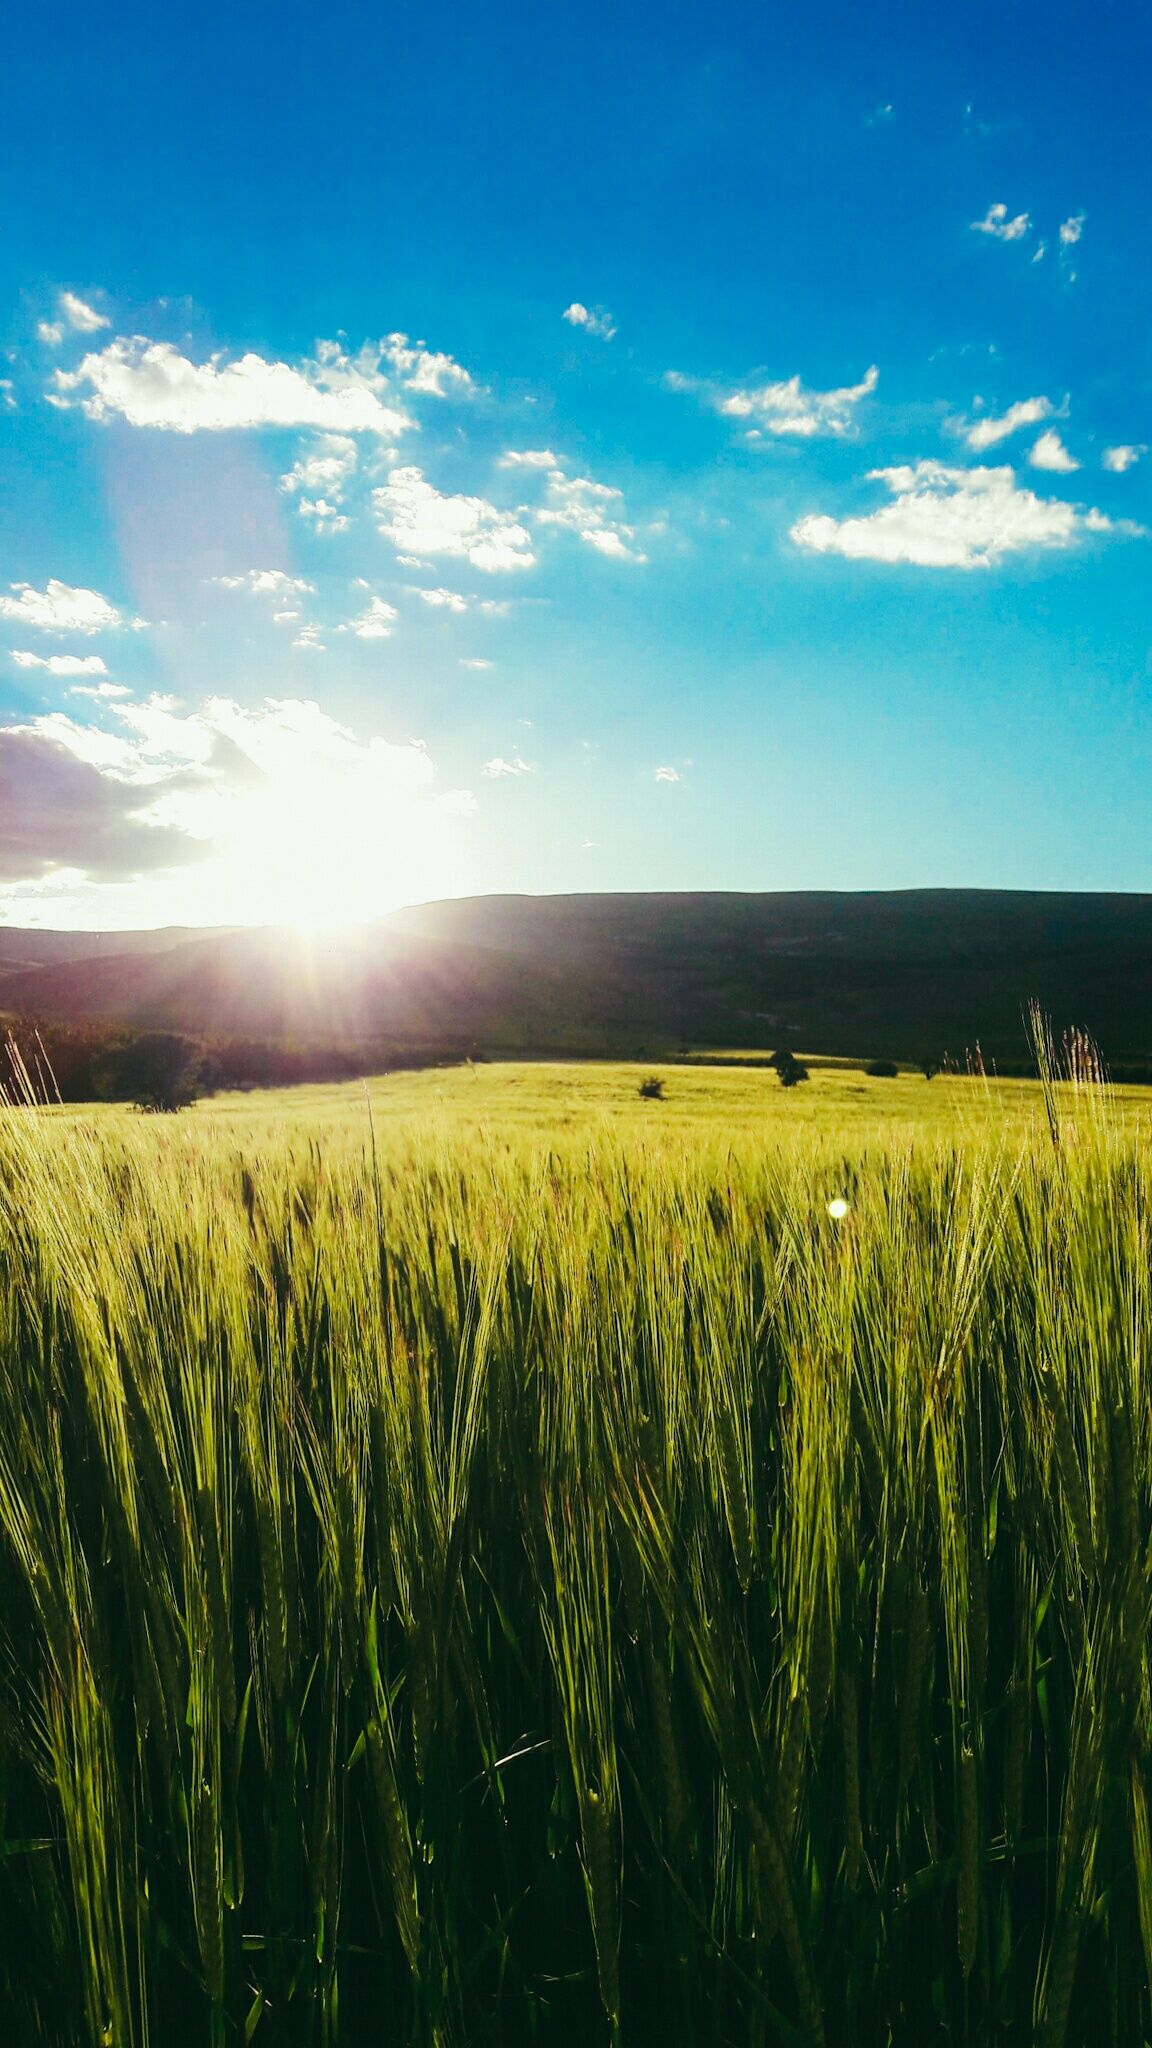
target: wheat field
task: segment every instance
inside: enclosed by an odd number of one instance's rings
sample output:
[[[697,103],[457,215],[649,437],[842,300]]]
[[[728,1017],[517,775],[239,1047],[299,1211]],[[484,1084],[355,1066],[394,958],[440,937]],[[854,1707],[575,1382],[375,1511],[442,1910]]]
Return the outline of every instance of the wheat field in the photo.
[[[765,1075],[670,1075],[666,1103],[637,1103],[638,1069],[507,1069],[205,1105],[178,1120],[12,1106],[0,1112],[0,1992],[7,2042],[66,2048],[646,2043],[922,2048],[928,2041],[1134,2045],[1152,2040],[1152,1824],[1149,1819],[1152,1178],[1143,1105],[1089,1083],[874,1082],[819,1072],[794,1103]]]

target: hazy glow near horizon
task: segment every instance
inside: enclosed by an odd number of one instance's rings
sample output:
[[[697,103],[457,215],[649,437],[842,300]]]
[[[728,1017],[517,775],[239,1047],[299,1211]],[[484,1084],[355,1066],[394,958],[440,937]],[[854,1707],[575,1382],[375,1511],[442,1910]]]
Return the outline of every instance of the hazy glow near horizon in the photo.
[[[120,831],[88,848],[89,864],[106,860],[112,871],[85,882],[83,866],[55,870],[9,895],[10,921],[98,928],[152,923],[293,925],[312,930],[357,925],[419,898],[457,893],[461,877],[460,824],[475,806],[469,792],[437,789],[434,765],[422,744],[361,740],[308,699],[270,700],[253,712],[225,699],[212,699],[192,713],[156,696],[141,704],[117,702],[99,725],[83,724],[56,713],[23,729],[29,746],[24,802],[40,810],[70,796],[76,773],[98,776]],[[172,860],[143,878],[115,870],[148,857],[151,841]]]

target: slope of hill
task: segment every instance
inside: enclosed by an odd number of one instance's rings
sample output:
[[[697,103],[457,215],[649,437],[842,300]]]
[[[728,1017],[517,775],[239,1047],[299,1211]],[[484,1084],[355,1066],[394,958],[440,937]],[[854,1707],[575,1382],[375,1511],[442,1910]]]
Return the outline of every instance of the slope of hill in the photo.
[[[1023,1008],[1035,996],[1060,1028],[1080,1024],[1121,1064],[1152,1060],[1152,896],[939,890],[903,892],[487,897],[417,905],[356,933],[311,937],[269,930],[197,935],[0,935],[0,1009],[74,1024],[95,1021],[179,1028],[210,1036],[341,1042],[377,1040],[499,1050],[656,1052],[682,1045],[803,1046],[848,1054],[959,1058],[978,1041],[987,1056],[1008,1063],[1026,1055]],[[20,940],[54,942],[38,965],[14,967]]]
[[[102,932],[25,929],[0,925],[0,991],[7,976],[49,965],[130,954],[139,955],[163,952],[188,942],[218,935],[214,932],[185,927],[169,927],[153,930]]]

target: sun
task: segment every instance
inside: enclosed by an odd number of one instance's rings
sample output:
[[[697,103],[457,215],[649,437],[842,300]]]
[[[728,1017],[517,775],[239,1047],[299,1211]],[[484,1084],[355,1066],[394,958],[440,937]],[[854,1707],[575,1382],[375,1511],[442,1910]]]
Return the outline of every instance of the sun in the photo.
[[[197,837],[204,855],[188,869],[183,897],[195,922],[278,925],[307,933],[352,930],[408,902],[468,892],[466,824],[476,804],[466,791],[439,791],[430,757],[418,742],[361,741],[314,705],[293,700],[272,703],[255,715],[230,705],[213,705],[213,718],[229,746],[226,774],[199,780],[168,809],[168,819]]]

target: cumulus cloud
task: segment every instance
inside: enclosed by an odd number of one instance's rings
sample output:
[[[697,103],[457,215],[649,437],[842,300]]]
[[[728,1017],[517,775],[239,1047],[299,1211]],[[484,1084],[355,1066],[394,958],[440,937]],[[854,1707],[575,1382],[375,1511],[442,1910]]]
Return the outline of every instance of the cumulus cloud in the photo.
[[[12,411],[17,409],[12,379],[0,378],[0,410]]]
[[[1041,434],[1031,448],[1028,458],[1030,466],[1046,471],[1067,474],[1079,469],[1080,465],[1065,446],[1060,436],[1055,430],[1049,429]]]
[[[546,471],[562,467],[560,460],[550,449],[525,449],[523,450],[507,450],[498,459],[498,468],[517,468]]]
[[[654,779],[657,783],[670,784],[678,783],[681,779],[678,771],[675,767],[667,765],[657,767],[654,771]]]
[[[404,333],[392,333],[380,345],[381,357],[389,363],[404,387],[416,393],[441,397],[468,397],[474,395],[476,388],[472,375],[448,354],[429,350],[423,341],[410,342]]]
[[[90,304],[69,290],[63,290],[59,296],[58,303],[60,314],[74,332],[89,334],[98,332],[111,326],[109,319]]]
[[[238,574],[217,576],[209,580],[216,586],[257,596],[269,596],[281,600],[315,592],[315,585],[305,579],[293,576],[281,570],[253,570]],[[285,616],[295,616],[293,612]]]
[[[333,533],[346,530],[350,521],[340,508],[357,464],[357,445],[348,435],[329,434],[320,437],[280,480],[281,491],[297,497],[299,514],[311,522],[319,532]]]
[[[77,633],[86,636],[118,628],[126,623],[123,614],[98,592],[84,587],[70,586],[57,579],[49,579],[43,591],[37,590],[27,583],[17,583],[10,586],[13,595],[0,596],[0,617],[52,634]]]
[[[571,325],[582,329],[591,335],[609,342],[617,332],[612,315],[604,308],[599,306],[590,308],[580,302],[572,302],[563,313],[562,318]]]
[[[493,572],[531,568],[535,561],[530,535],[514,514],[503,512],[482,497],[441,493],[432,486],[419,468],[410,466],[390,470],[387,484],[372,493],[380,530],[402,557],[417,561],[426,556],[448,556],[466,559],[478,570]]]
[[[57,712],[23,727],[0,728],[0,882],[19,885],[68,869],[100,887],[164,873],[163,904],[190,921],[217,922],[368,916],[412,894],[412,876],[436,884],[459,821],[476,807],[470,790],[437,790],[434,766],[424,747],[357,735],[310,700],[273,698],[252,709],[218,697],[187,711],[168,698],[101,706],[102,724],[83,724]]]
[[[1013,404],[1002,415],[982,417],[964,428],[964,438],[968,446],[975,451],[980,452],[1000,443],[1023,427],[1035,424],[1052,416],[1056,409],[1046,396],[1034,396]]]
[[[583,542],[607,557],[638,563],[646,562],[647,556],[633,545],[636,529],[613,515],[623,504],[623,494],[618,488],[601,483],[589,477],[568,477],[560,468],[549,473],[544,502],[533,514],[538,525],[565,528],[576,533]]]
[[[484,764],[482,772],[487,779],[502,779],[510,777],[516,777],[534,772],[533,765],[527,763],[517,755],[510,760],[500,756],[494,757]]]
[[[807,438],[821,435],[842,436],[852,429],[854,407],[877,388],[878,368],[872,365],[858,384],[822,392],[805,389],[797,375],[785,381],[733,391],[719,403],[718,410],[725,416],[752,419],[758,428],[770,434]]]
[[[299,651],[322,653],[327,651],[321,636],[321,628],[313,622],[302,626],[292,641],[293,648]]]
[[[377,640],[390,637],[397,615],[397,609],[378,595],[373,594],[364,610],[347,625],[347,630],[360,639]]]
[[[1086,213],[1082,212],[1065,220],[1059,228],[1059,240],[1063,247],[1073,246],[1081,240],[1086,218]]]
[[[297,368],[250,352],[229,363],[219,353],[204,364],[195,364],[171,344],[136,337],[115,339],[102,352],[85,355],[75,372],[56,371],[51,401],[63,407],[78,405],[87,417],[101,422],[119,416],[132,425],[183,433],[269,428],[313,427],[344,434],[364,431],[391,437],[411,426],[410,417],[390,398],[387,380],[363,356],[353,360],[335,343],[321,343],[314,359]]]
[[[21,668],[43,670],[57,677],[98,676],[107,676],[108,671],[104,660],[96,655],[85,656],[70,654],[43,656],[28,651],[15,649],[10,652],[13,662]]]
[[[346,531],[350,524],[349,517],[340,510],[339,505],[321,497],[313,499],[301,498],[299,505],[300,516],[310,520],[318,534],[336,534]]]
[[[747,438],[754,442],[766,436],[800,438],[843,437],[853,430],[855,407],[876,389],[879,369],[872,365],[858,384],[822,391],[805,388],[797,374],[786,380],[726,389],[670,371],[664,377],[666,388],[683,392],[698,391],[720,415],[749,422]]]
[[[109,319],[95,308],[72,292],[65,290],[58,295],[58,316],[54,321],[44,320],[38,324],[37,334],[41,343],[54,348],[60,346],[67,332],[93,334],[110,326]]]
[[[1020,241],[1029,232],[1031,225],[1030,215],[1025,212],[1010,217],[1006,203],[999,202],[990,206],[984,218],[970,223],[972,230],[1006,242]]]
[[[460,658],[459,665],[464,668],[474,671],[487,671],[492,669],[494,665],[490,659],[477,657]]]
[[[153,794],[84,758],[68,741],[50,730],[19,726],[0,728],[0,885],[39,879],[57,868],[80,870],[100,881],[120,881],[194,860],[203,849],[191,835],[150,815]]]
[[[450,611],[457,614],[466,612],[468,608],[468,599],[461,594],[445,587],[429,588],[417,586],[407,586],[409,593],[431,607]]]
[[[1142,531],[1127,522],[1112,522],[1097,510],[1042,498],[1018,485],[1011,467],[956,469],[931,460],[917,463],[869,472],[869,477],[885,486],[891,501],[870,514],[839,520],[824,514],[806,516],[791,528],[791,539],[805,549],[848,557],[939,568],[975,569],[993,567],[1009,554],[1036,549],[1067,549],[1088,532],[1134,534]]]
[[[1122,444],[1104,449],[1101,460],[1103,468],[1113,473],[1122,474],[1135,465],[1146,451],[1144,444]]]

